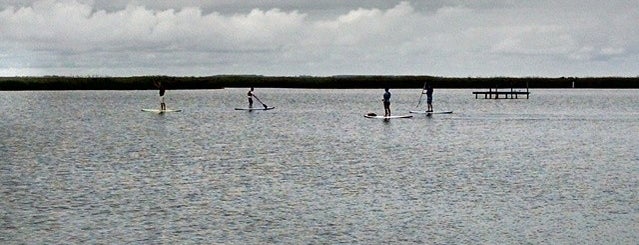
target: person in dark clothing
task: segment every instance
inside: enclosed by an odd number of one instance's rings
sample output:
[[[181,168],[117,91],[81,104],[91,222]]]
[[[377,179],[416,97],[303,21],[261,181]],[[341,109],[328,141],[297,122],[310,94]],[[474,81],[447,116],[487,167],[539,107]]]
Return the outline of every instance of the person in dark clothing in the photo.
[[[391,94],[389,91],[389,88],[385,88],[385,92],[383,95],[383,103],[385,112],[384,116],[386,117],[391,116],[390,102]]]
[[[266,109],[269,107],[261,101],[255,94],[254,92],[254,88],[252,87],[251,86],[249,93],[248,91],[247,96],[249,104],[249,108],[253,108],[253,99],[254,97],[257,101],[261,103],[265,110]]]
[[[433,101],[433,87],[429,84],[428,84],[426,89],[427,101],[427,112],[433,112],[432,99]]]
[[[159,90],[160,100],[160,109],[164,111],[165,109],[166,111],[166,106],[164,97],[166,90],[164,85],[159,81],[155,81],[154,84]]]

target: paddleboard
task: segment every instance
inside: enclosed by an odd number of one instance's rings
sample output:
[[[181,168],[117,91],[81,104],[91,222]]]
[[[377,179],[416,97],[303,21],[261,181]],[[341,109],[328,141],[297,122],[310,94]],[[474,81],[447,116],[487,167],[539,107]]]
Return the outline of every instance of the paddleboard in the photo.
[[[257,107],[253,108],[235,108],[235,110],[246,110],[250,111],[257,110],[270,110],[276,108],[274,107],[266,107],[268,108],[260,107]]]
[[[451,114],[454,112],[452,111],[441,111],[429,112],[421,110],[413,110],[409,112],[411,113],[418,114]]]
[[[180,112],[183,110],[179,109],[169,109],[165,110],[155,109],[142,109],[142,111],[147,112],[159,113],[172,112]]]
[[[385,119],[394,119],[405,118],[409,118],[413,117],[412,115],[408,115],[390,116],[382,116],[374,115],[376,116],[370,115],[364,115],[364,117],[368,118]]]

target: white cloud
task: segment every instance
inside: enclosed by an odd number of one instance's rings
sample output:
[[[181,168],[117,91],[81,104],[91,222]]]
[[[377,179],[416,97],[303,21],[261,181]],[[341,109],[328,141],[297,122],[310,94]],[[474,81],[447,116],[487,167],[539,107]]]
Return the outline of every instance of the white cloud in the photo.
[[[3,41],[18,41],[34,49],[47,48],[55,49],[66,48],[83,51],[100,50],[116,50],[132,48],[153,49],[151,50],[204,48],[222,44],[222,48],[236,47],[246,47],[253,48],[282,42],[282,36],[296,32],[305,16],[296,12],[286,13],[273,9],[268,11],[254,10],[245,15],[222,16],[217,13],[202,15],[200,8],[185,8],[177,11],[173,9],[161,11],[149,10],[142,6],[130,5],[123,10],[108,12],[103,10],[93,11],[91,6],[73,1],[55,1],[49,0],[35,3],[33,7],[27,7],[18,9],[10,8],[0,13],[3,23]],[[43,47],[39,45],[50,45],[50,47]]]
[[[0,74],[40,75],[44,74],[83,75],[90,73],[119,76],[149,74],[190,75],[209,75],[227,73],[277,75],[386,74],[424,74],[454,76],[493,76],[498,75],[535,76],[588,75],[607,74],[636,75],[637,71],[627,68],[639,66],[639,32],[634,21],[639,19],[639,6],[623,0],[601,3],[597,1],[538,1],[521,3],[504,0],[469,1],[453,0],[398,2],[389,5],[389,1],[295,1],[238,1],[233,5],[227,1],[149,1],[29,0],[0,2]],[[585,68],[593,62],[609,62],[605,65]]]
[[[523,27],[519,26],[515,28],[507,28],[501,32],[503,32],[503,40],[495,45],[492,50],[493,52],[509,54],[536,55],[564,55],[569,53],[576,48],[576,44],[572,37],[561,27],[557,26],[533,26]]]

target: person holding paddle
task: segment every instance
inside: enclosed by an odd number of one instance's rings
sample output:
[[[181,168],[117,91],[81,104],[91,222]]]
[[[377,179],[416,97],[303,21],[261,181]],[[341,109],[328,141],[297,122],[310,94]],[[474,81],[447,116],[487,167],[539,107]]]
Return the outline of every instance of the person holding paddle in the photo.
[[[264,109],[266,109],[268,108],[266,104],[265,104],[256,96],[254,92],[254,88],[252,86],[247,94],[248,101],[249,105],[249,108],[253,108],[253,98],[254,98],[263,105]]]
[[[166,90],[162,82],[158,81],[154,81],[154,85],[159,89],[160,100],[160,104],[161,108],[159,108],[163,111],[166,110],[166,106],[164,98],[165,92]]]
[[[426,85],[427,104],[427,112],[433,112],[432,99],[433,101],[433,87],[429,84]]]

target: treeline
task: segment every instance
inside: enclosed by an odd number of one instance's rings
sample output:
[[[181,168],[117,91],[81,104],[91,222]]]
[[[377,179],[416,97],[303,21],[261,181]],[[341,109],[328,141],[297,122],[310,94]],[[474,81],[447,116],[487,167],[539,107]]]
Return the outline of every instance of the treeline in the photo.
[[[154,82],[159,81],[170,86],[171,89],[216,89],[223,88],[211,80],[205,77],[179,77],[157,76],[125,77],[74,77],[52,76],[46,76],[44,77],[4,77],[0,78],[0,90],[138,90],[155,89]]]
[[[269,76],[247,75],[217,75],[219,76],[197,77],[145,76],[133,77],[69,77],[57,76],[35,77],[0,77],[0,90],[138,90],[155,89],[154,82],[159,80],[169,89],[219,89],[227,87],[252,87],[301,88],[336,88],[340,89],[359,88],[421,88],[426,81],[438,88],[558,88],[639,88],[639,77],[606,77],[580,78],[572,77],[550,78],[516,78],[504,77],[482,78],[452,78],[428,76],[330,76],[324,77],[302,76]]]

